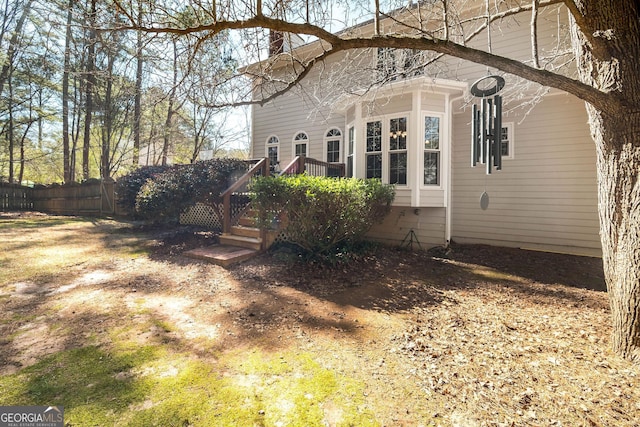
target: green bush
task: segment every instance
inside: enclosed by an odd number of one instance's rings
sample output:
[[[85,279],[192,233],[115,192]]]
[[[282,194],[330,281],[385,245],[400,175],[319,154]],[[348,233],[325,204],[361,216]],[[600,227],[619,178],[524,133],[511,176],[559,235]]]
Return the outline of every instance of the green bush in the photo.
[[[116,184],[117,204],[132,212],[135,210],[136,200],[138,194],[143,185],[150,179],[169,169],[171,166],[142,166],[119,178],[118,179]]]
[[[156,222],[168,222],[177,221],[181,212],[199,202],[205,203],[210,205],[221,202],[220,194],[236,179],[247,170],[247,164],[240,159],[214,159],[208,161],[198,162],[194,164],[173,166],[165,171],[155,175],[146,181],[142,186],[136,196],[135,209],[136,213],[146,219]]]
[[[261,226],[268,227],[280,217],[283,221],[286,239],[308,253],[321,255],[326,254],[338,247],[359,242],[376,221],[381,221],[389,211],[395,194],[394,187],[382,184],[379,180],[370,179],[366,180],[353,178],[343,179],[308,176],[303,174],[293,176],[261,177],[256,180],[252,188],[254,192],[253,198],[254,206],[258,213],[258,220]]]

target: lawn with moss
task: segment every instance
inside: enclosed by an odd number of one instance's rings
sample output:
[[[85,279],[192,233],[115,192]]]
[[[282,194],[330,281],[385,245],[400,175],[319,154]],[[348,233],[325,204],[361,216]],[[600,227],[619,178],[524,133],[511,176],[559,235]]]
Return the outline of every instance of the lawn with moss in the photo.
[[[267,253],[228,269],[182,256],[186,250],[213,243],[216,233],[184,227],[154,228],[117,220],[39,216],[4,219],[0,213],[0,305],[0,405],[62,405],[68,426],[538,426],[635,426],[640,418],[640,366],[615,356],[610,349],[611,318],[599,259],[475,245],[453,245],[449,250],[430,253],[378,247],[345,263],[330,266],[287,258],[285,252]]]
[[[7,242],[1,260],[0,301],[6,300],[8,309],[0,315],[2,333],[0,367],[10,367],[0,378],[0,405],[56,405],[65,407],[65,425],[76,426],[324,426],[328,417],[339,421],[335,425],[378,425],[373,414],[364,404],[363,383],[323,367],[312,354],[285,349],[266,352],[259,347],[245,346],[242,350],[212,351],[197,355],[168,339],[156,339],[156,333],[145,343],[136,338],[151,330],[169,334],[181,329],[173,320],[144,307],[152,297],[141,293],[132,298],[128,306],[122,306],[122,285],[127,286],[135,277],[135,269],[124,274],[113,271],[148,254],[148,236],[124,225],[100,220],[55,217],[0,222],[0,231]],[[22,350],[33,357],[13,362],[8,353]],[[38,339],[48,344],[36,349]]]

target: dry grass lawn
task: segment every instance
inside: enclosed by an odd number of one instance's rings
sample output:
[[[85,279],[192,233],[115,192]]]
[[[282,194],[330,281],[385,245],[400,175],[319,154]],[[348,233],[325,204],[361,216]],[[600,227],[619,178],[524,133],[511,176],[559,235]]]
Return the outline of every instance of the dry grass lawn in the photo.
[[[215,242],[214,234],[183,227],[165,231],[112,220],[5,214],[0,217],[0,405],[63,405],[68,426],[120,425],[149,426],[640,426],[640,367],[611,354],[608,346],[609,312],[599,259],[481,246],[454,246],[449,253],[416,253],[382,248],[335,267],[300,263],[284,252],[269,253],[227,270],[181,256],[186,249]]]

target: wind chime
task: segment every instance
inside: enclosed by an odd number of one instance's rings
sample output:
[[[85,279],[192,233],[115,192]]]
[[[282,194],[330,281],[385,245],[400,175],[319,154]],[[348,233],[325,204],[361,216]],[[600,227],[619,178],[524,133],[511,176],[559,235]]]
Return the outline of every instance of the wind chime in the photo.
[[[472,95],[481,99],[480,107],[474,103],[472,110],[471,164],[474,168],[478,163],[486,165],[486,173],[491,175],[493,167],[497,170],[502,170],[502,97],[496,94],[506,85],[503,77],[496,75],[489,75],[478,80],[471,86],[470,91]]]

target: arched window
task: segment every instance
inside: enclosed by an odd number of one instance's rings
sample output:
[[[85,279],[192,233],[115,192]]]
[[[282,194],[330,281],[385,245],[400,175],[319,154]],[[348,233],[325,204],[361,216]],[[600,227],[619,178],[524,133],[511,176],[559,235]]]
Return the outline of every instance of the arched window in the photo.
[[[326,158],[327,163],[339,163],[341,158],[342,132],[337,128],[332,128],[326,132],[325,136]]]
[[[309,140],[308,136],[306,132],[298,132],[294,137],[293,144],[293,148],[294,156],[308,156],[308,144]]]
[[[276,135],[272,135],[267,138],[266,144],[266,148],[267,156],[269,160],[271,169],[275,169],[279,162],[279,139]]]

